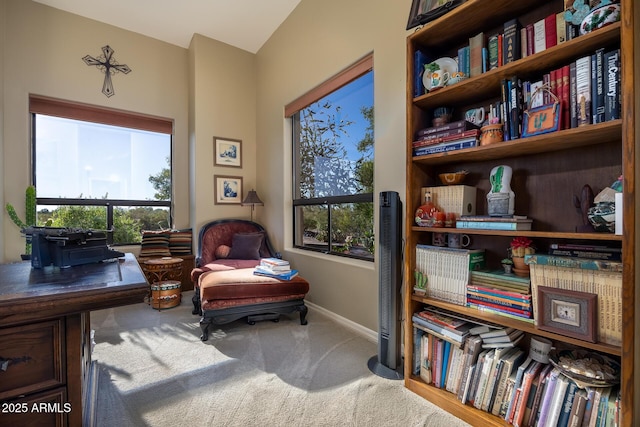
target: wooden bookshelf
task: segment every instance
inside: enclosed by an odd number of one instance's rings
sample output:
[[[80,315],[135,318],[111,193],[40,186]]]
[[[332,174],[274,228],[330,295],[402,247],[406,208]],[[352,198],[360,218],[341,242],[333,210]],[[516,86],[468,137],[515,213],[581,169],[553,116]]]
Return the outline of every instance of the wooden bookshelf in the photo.
[[[467,43],[470,37],[482,32],[487,36],[498,32],[509,19],[518,18],[523,25],[564,10],[564,2],[560,0],[541,2],[534,0],[469,0],[449,13],[410,34],[407,39],[407,99],[405,280],[404,309],[405,386],[411,390],[474,426],[508,426],[505,420],[458,401],[455,395],[427,384],[412,372],[414,347],[411,316],[425,306],[439,307],[476,319],[522,330],[529,336],[542,336],[562,344],[601,352],[620,361],[622,368],[621,391],[621,426],[640,426],[640,413],[636,414],[635,408],[640,406],[640,374],[635,368],[636,350],[640,344],[636,332],[640,317],[635,315],[635,307],[640,305],[640,292],[636,292],[636,243],[640,243],[635,226],[636,213],[635,182],[640,173],[636,165],[636,132],[639,126],[634,63],[640,55],[638,36],[634,34],[635,22],[640,22],[640,7],[631,0],[621,0],[622,21],[436,91],[415,97],[413,71],[414,52],[419,48],[433,58],[457,56],[457,49]],[[622,346],[616,346],[603,343],[592,343],[541,330],[531,323],[413,294],[416,244],[430,244],[433,232],[468,234],[472,240],[471,248],[485,248],[489,266],[496,270],[510,240],[517,236],[527,236],[543,247],[555,242],[609,244],[622,248],[623,275],[622,304]],[[499,98],[501,80],[515,76],[530,80],[602,48],[621,48],[622,119],[462,150],[416,157],[412,157],[412,141],[417,130],[431,126],[430,111],[441,106],[454,107],[454,120],[460,120],[465,110],[494,102]],[[470,171],[464,184],[478,188],[476,214],[486,214],[484,197],[489,188],[488,177],[491,168],[500,164],[510,164],[514,171],[512,186],[516,196],[516,214],[526,215],[534,220],[532,231],[504,231],[416,227],[413,216],[416,208],[422,204],[421,188],[439,185],[438,174],[463,169]],[[621,173],[624,177],[624,234],[575,232],[579,215],[571,200],[585,184],[591,185],[595,193],[610,185]]]

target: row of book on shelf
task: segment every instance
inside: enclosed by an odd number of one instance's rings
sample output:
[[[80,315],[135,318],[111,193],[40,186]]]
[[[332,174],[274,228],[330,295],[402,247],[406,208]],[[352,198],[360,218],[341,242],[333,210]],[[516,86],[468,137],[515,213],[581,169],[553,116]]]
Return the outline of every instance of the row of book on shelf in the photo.
[[[413,315],[414,343],[412,373],[418,376],[426,383],[454,394],[460,402],[497,416],[518,427],[555,426],[563,427],[572,426],[619,426],[620,414],[620,390],[615,379],[610,385],[604,382],[597,388],[578,383],[558,367],[549,363],[549,358],[531,351],[527,352],[517,345],[523,340],[524,334],[518,330],[474,323],[447,311],[430,307]],[[442,330],[451,332],[446,336]]]
[[[459,48],[457,54],[453,59],[458,63],[458,71],[464,72],[466,76],[473,77],[534,54],[539,53],[549,48],[573,39],[579,36],[578,26],[566,22],[564,12],[556,13],[534,22],[523,25],[516,18],[508,20],[504,23],[502,32],[489,34],[481,32],[469,38],[469,43]],[[416,50],[414,60],[414,75],[415,79],[414,88],[414,97],[423,95],[425,89],[422,83],[422,74],[425,65],[434,60],[420,50]]]
[[[262,258],[258,266],[255,267],[253,274],[255,275],[276,278],[282,280],[290,280],[298,275],[298,271],[291,268],[289,261],[277,258]]]
[[[530,277],[523,277],[500,270],[486,269],[484,249],[461,249],[419,244],[415,247],[416,267],[414,273],[414,294],[423,296],[540,326],[544,301],[539,292],[540,287],[592,294],[597,296],[596,303],[596,338],[598,342],[619,346],[622,340],[622,264],[619,260],[621,253],[620,248],[574,244],[562,244],[552,243],[549,249],[550,254],[538,253],[524,256],[530,270]]]
[[[600,48],[592,54],[583,56],[568,64],[544,74],[539,80],[525,81],[516,76],[501,81],[501,99],[488,106],[487,117],[495,117],[503,126],[503,137],[505,141],[522,138],[525,110],[558,102],[558,129],[567,129],[619,119],[621,110],[620,49],[607,50]],[[474,147],[478,145],[481,132],[480,127],[465,120],[419,130],[412,145],[413,156],[427,155]]]

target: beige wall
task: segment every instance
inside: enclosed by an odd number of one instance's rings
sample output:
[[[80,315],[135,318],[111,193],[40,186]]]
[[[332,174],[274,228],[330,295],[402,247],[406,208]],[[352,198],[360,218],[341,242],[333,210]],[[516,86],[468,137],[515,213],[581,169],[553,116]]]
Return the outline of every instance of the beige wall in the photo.
[[[0,123],[5,123],[0,134],[0,203],[13,202],[22,216],[22,197],[30,178],[28,95],[33,93],[175,119],[174,160],[174,191],[176,227],[198,227],[208,220],[220,218],[250,218],[248,207],[213,205],[213,178],[214,174],[243,176],[244,193],[255,187],[266,206],[256,208],[256,219],[265,225],[276,246],[311,282],[309,301],[373,330],[377,329],[377,273],[375,264],[313,254],[291,249],[290,132],[283,116],[283,106],[368,53],[374,52],[376,166],[375,179],[376,191],[397,190],[404,201],[405,79],[405,24],[411,1],[391,2],[380,0],[304,0],[256,55],[196,34],[188,50],[26,0],[0,0]],[[132,73],[114,75],[115,96],[108,98],[101,93],[103,76],[93,67],[86,66],[81,59],[85,54],[97,55],[106,43],[115,49],[115,59],[132,67]],[[242,140],[242,169],[213,167],[213,135]],[[0,261],[18,260],[24,242],[2,208],[0,215]]]
[[[283,117],[283,106],[370,52],[374,53],[375,121],[375,201],[377,213],[377,192],[390,190],[399,192],[403,201],[405,189],[405,80],[406,22],[411,2],[406,0],[392,2],[384,0],[303,0],[283,24],[257,54],[258,102],[258,176],[268,178],[258,183],[258,190],[265,204],[260,213],[260,220],[277,238],[276,247],[285,248],[284,254],[310,281],[311,289],[307,300],[373,330],[377,330],[378,272],[371,263],[353,261],[291,249],[291,181],[290,177],[291,139],[287,121]]]

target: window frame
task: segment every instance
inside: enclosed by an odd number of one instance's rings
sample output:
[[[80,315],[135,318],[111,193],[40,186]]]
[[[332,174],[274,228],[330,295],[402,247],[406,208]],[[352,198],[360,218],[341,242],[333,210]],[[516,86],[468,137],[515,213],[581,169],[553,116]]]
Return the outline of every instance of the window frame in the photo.
[[[174,120],[170,119],[144,114],[58,99],[39,95],[29,94],[29,112],[31,127],[31,181],[37,189],[36,168],[36,122],[35,118],[37,114],[120,127],[166,134],[170,139],[169,165],[171,177],[171,182],[173,188],[173,152]],[[169,211],[169,227],[173,226],[173,189],[170,200],[98,199],[60,198],[36,197],[36,204],[40,206],[80,206],[107,207],[107,222],[106,227],[108,243],[113,244],[113,234],[114,208],[121,207],[167,207]],[[120,245],[134,245],[140,243],[128,242]]]
[[[343,204],[369,203],[374,204],[374,193],[361,193],[357,194],[310,198],[300,198],[297,186],[299,169],[300,165],[296,134],[299,130],[299,122],[292,117],[305,108],[345,86],[369,72],[373,72],[373,53],[369,53],[353,64],[309,91],[285,106],[285,117],[291,121],[292,139],[292,198],[293,240],[292,244],[294,248],[316,252],[374,262],[374,256],[366,257],[348,254],[332,250],[331,212],[334,205]],[[296,243],[296,236],[304,231],[298,217],[297,208],[302,206],[327,206],[328,234],[327,249],[314,248]]]

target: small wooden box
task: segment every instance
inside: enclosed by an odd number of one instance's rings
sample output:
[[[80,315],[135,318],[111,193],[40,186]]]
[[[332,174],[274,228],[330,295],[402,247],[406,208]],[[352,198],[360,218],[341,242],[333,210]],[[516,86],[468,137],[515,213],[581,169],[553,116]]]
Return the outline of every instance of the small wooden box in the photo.
[[[476,187],[463,185],[451,185],[449,186],[427,187],[423,187],[421,193],[421,204],[425,199],[425,194],[430,191],[433,202],[441,209],[448,213],[455,213],[457,217],[464,215],[476,215],[476,199],[477,191]]]

